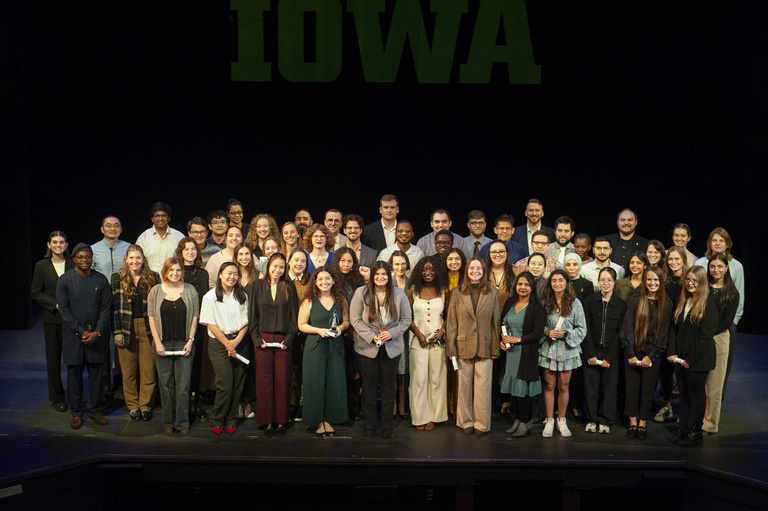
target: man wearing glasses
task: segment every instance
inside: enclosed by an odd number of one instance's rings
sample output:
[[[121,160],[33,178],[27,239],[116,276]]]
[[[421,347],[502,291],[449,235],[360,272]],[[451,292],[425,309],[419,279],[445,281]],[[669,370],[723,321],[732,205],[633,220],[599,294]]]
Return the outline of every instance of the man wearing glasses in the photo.
[[[170,227],[169,224],[171,217],[171,209],[169,205],[161,202],[157,202],[151,206],[151,221],[153,226],[142,233],[137,240],[136,244],[142,247],[145,256],[151,270],[160,273],[165,262],[168,258],[173,256],[178,243],[184,236],[181,232]]]
[[[222,250],[220,246],[207,242],[208,230],[205,219],[199,217],[195,217],[187,223],[187,228],[188,234],[195,242],[197,250],[201,255],[203,268],[205,266],[212,255]]]
[[[411,222],[407,220],[399,220],[396,226],[396,243],[384,248],[379,254],[377,260],[388,262],[390,260],[392,253],[399,250],[405,253],[412,269],[416,264],[424,255],[423,251],[415,245],[411,244],[414,234]]]
[[[548,232],[540,230],[533,233],[531,240],[532,253],[546,254],[550,244],[550,240]],[[542,278],[549,278],[550,274],[556,269],[563,269],[563,266],[558,261],[546,255],[546,267]],[[528,257],[516,261],[515,266],[522,271],[528,271]]]
[[[481,248],[492,241],[491,239],[485,236],[486,224],[485,214],[481,211],[477,210],[472,210],[468,215],[468,222],[467,224],[470,234],[464,238],[465,243],[468,248],[473,254],[473,256],[479,256]]]
[[[347,237],[339,232],[342,226],[342,213],[337,209],[330,209],[325,213],[324,224],[334,238],[334,251],[342,247],[347,246]]]
[[[528,250],[522,245],[512,239],[512,237],[515,232],[514,221],[514,217],[509,214],[502,214],[497,217],[495,221],[494,232],[499,240],[506,244],[508,254],[511,262],[517,261],[528,256]],[[481,259],[486,259],[487,254],[490,246],[490,242],[481,248],[480,253]]]
[[[116,217],[112,215],[108,215],[101,221],[101,232],[104,236],[102,240],[91,245],[93,256],[92,268],[102,274],[109,280],[114,272],[116,272],[122,268],[129,243],[118,238],[122,232],[122,226],[120,220]]]

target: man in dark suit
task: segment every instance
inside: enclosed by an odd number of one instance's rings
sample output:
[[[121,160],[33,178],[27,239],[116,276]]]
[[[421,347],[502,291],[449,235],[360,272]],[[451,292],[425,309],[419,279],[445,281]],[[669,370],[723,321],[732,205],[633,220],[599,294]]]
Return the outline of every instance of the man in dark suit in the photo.
[[[543,225],[541,221],[544,215],[543,205],[538,199],[532,198],[527,202],[525,213],[527,220],[526,224],[515,227],[515,231],[512,236],[512,240],[523,246],[528,252],[526,255],[533,253],[530,243],[532,234],[538,230],[542,230],[548,233],[550,241],[554,240],[554,229]]]
[[[604,236],[608,239],[612,249],[611,261],[621,266],[629,275],[628,263],[634,253],[639,252],[645,253],[648,244],[648,240],[640,236],[636,235],[637,219],[636,213],[632,210],[627,208],[621,211],[617,217],[617,224],[619,232]]]
[[[380,200],[380,204],[379,211],[381,215],[380,220],[365,226],[362,235],[362,243],[375,250],[377,254],[382,250],[396,242],[396,234],[397,216],[399,213],[399,200],[394,194],[385,194]]]
[[[363,218],[355,214],[346,214],[342,221],[342,229],[346,237],[346,246],[355,251],[359,262],[360,272],[365,278],[369,278],[371,265],[376,261],[377,252],[371,248],[363,244],[360,240],[362,232]]]
[[[528,256],[528,249],[512,239],[515,231],[514,225],[514,216],[507,214],[503,214],[498,216],[495,220],[494,232],[499,240],[506,244],[509,259],[512,263]],[[482,247],[480,251],[480,258],[485,259],[492,241]]]

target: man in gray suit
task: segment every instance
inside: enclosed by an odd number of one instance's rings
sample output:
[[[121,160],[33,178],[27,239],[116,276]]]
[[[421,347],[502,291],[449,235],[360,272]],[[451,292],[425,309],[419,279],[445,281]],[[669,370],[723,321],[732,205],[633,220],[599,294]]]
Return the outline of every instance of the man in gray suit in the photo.
[[[362,244],[360,237],[362,233],[363,219],[361,216],[354,214],[346,214],[342,221],[342,229],[346,237],[346,246],[356,252],[360,267],[360,273],[367,279],[370,275],[370,267],[376,261],[377,253],[374,249]]]

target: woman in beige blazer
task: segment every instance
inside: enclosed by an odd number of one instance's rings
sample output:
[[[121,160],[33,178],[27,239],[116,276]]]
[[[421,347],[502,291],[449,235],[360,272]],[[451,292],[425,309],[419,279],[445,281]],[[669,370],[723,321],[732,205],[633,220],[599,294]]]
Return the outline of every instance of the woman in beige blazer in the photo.
[[[355,349],[362,382],[362,392],[361,397],[364,434],[367,438],[374,435],[376,416],[376,399],[377,387],[381,385],[382,437],[387,438],[393,437],[392,416],[389,412],[394,409],[397,368],[404,346],[403,336],[411,323],[411,310],[407,297],[401,289],[394,287],[389,265],[382,261],[376,261],[371,268],[371,277],[367,285],[357,288],[350,304],[350,319],[355,332]]]
[[[459,400],[457,410],[457,426],[463,429],[465,435],[473,434],[481,436],[490,430],[491,416],[491,397],[492,359],[498,358],[500,351],[500,310],[498,304],[498,291],[489,283],[487,267],[480,258],[472,258],[466,266],[466,277],[460,286],[452,290],[447,314],[447,355],[451,358],[455,357],[458,368],[459,389]]]

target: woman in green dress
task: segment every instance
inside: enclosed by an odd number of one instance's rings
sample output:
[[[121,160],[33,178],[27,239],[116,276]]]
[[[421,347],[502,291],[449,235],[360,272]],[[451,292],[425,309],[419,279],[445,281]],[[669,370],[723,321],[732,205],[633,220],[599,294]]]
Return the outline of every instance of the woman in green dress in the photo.
[[[317,425],[316,434],[321,437],[334,436],[335,432],[331,424],[344,422],[348,419],[343,339],[341,333],[350,326],[348,305],[341,283],[335,280],[330,267],[321,265],[312,275],[303,301],[299,309],[298,322],[299,330],[308,334],[304,347],[303,366],[304,399],[303,412],[303,420],[310,424]]]

